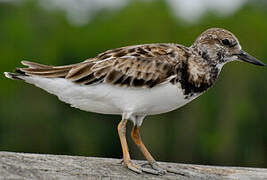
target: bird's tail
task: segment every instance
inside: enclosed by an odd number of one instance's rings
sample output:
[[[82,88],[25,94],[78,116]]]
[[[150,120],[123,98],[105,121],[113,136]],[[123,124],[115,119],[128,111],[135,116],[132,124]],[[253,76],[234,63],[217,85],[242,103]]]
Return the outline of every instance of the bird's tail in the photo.
[[[28,76],[35,76],[51,78],[57,78],[61,77],[64,78],[72,68],[76,66],[77,64],[68,65],[64,66],[53,66],[40,64],[34,62],[24,61],[20,62],[27,67],[25,68],[16,68],[15,73],[5,72],[4,73],[7,78],[14,79],[23,80]]]
[[[25,73],[24,73],[20,71],[16,70],[16,72],[15,73],[5,72],[4,71],[4,75],[8,78],[12,79],[23,80],[21,77],[21,76],[25,76]]]

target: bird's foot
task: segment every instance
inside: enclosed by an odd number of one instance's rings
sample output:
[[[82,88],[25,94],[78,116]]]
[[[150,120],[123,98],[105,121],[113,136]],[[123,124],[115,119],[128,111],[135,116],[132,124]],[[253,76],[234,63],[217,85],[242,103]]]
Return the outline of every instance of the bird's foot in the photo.
[[[123,161],[124,165],[129,169],[134,172],[135,172],[139,174],[143,172],[156,175],[162,175],[166,173],[162,173],[162,171],[152,168],[152,169],[140,166],[130,161],[124,162],[126,161]]]
[[[185,171],[180,169],[178,170],[171,167],[167,167],[161,166],[156,162],[151,162],[153,163],[146,163],[143,165],[141,166],[143,167],[147,165],[150,165],[152,169],[158,172],[158,174],[159,174],[163,175],[167,173],[167,172],[172,173],[183,176],[189,177],[189,173]]]

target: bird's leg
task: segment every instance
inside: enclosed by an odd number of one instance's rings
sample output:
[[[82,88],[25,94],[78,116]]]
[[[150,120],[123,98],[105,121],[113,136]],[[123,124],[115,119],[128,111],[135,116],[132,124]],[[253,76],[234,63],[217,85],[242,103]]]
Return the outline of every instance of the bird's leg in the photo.
[[[131,135],[132,138],[135,143],[141,151],[145,157],[152,168],[158,172],[158,174],[166,174],[164,173],[169,172],[182,175],[184,176],[188,174],[188,173],[171,168],[167,167],[161,167],[155,160],[149,152],[142,141],[140,134],[140,127],[139,127],[135,125],[132,130]]]
[[[141,138],[140,133],[139,131],[140,127],[134,126],[131,133],[131,136],[135,143],[141,151],[145,157],[148,161],[149,163],[153,163],[157,162],[155,160],[149,152],[143,143]]]
[[[161,170],[158,166],[157,168],[157,163],[150,153],[149,152],[143,143],[141,138],[140,133],[139,131],[140,127],[138,127],[135,125],[132,130],[131,135],[131,136],[133,140],[137,146],[141,151],[153,169],[157,170],[160,174],[165,174],[166,172],[166,170],[162,169]]]
[[[133,171],[138,173],[145,172],[153,174],[159,174],[154,170],[153,170],[146,168],[141,167],[131,162],[130,156],[127,143],[126,136],[126,128],[127,120],[123,118],[119,124],[118,125],[118,132],[120,139],[121,144],[123,153],[123,162],[127,168]]]
[[[128,120],[123,118],[118,125],[118,132],[120,140],[123,153],[123,163],[124,163],[126,167],[135,172],[140,173],[141,173],[141,170],[135,165],[131,163],[130,155],[129,153],[126,137],[126,125]]]

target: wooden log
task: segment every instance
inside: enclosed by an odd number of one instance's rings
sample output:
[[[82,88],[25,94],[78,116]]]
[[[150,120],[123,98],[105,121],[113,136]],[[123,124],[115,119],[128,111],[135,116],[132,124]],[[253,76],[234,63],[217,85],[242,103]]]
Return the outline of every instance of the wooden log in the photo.
[[[170,180],[179,179],[185,180],[194,179],[248,179],[267,179],[267,169],[261,168],[226,167],[210,166],[174,163],[158,162],[163,166],[167,166],[186,172],[186,176],[169,173],[160,176],[158,175],[153,175],[144,173],[140,174],[135,173],[125,168],[121,163],[121,159],[86,157],[77,156],[55,155],[32,154],[28,153],[0,152],[0,179],[108,179],[151,179],[155,180],[160,179],[166,179]],[[140,165],[146,161],[133,161]]]

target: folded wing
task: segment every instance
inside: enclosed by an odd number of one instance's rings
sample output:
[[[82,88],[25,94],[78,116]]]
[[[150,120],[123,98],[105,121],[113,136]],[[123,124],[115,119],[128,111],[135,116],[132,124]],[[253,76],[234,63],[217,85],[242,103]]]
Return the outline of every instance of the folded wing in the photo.
[[[179,63],[174,55],[176,52],[168,45],[153,47],[147,45],[145,46],[134,46],[110,50],[100,54],[95,58],[90,59],[80,63],[64,66],[51,66],[25,61],[21,63],[29,67],[26,68],[18,68],[19,72],[29,76],[37,76],[51,78],[65,78],[75,83],[82,85],[90,85],[98,83],[106,83],[119,86],[134,87],[153,87],[162,83],[170,81],[176,74],[175,66]],[[178,56],[182,54],[179,52]]]

